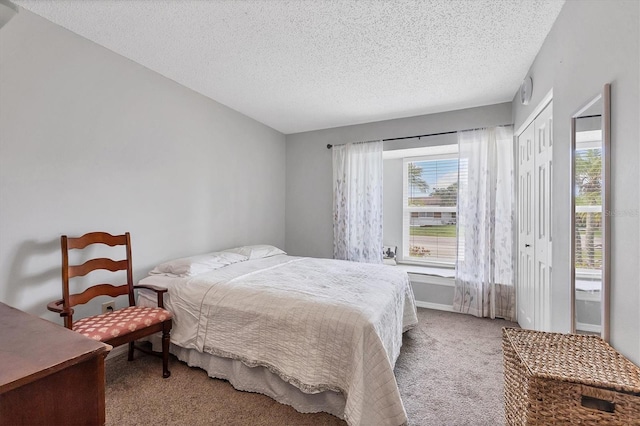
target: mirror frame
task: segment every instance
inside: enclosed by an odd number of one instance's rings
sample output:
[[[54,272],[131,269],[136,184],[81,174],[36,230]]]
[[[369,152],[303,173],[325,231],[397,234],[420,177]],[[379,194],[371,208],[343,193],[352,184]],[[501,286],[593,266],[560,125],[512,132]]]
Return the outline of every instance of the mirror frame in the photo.
[[[575,198],[576,194],[575,183],[575,159],[577,119],[589,108],[595,103],[602,99],[602,150],[603,154],[602,167],[602,251],[602,282],[600,307],[601,315],[601,338],[608,343],[610,335],[610,225],[610,194],[611,128],[610,123],[611,119],[610,96],[611,84],[605,84],[602,93],[599,94],[573,115],[571,119],[571,162],[570,166],[571,176],[571,213],[570,217],[571,243],[570,263],[571,267],[571,332],[576,334],[576,294],[575,241],[575,211],[576,207]]]

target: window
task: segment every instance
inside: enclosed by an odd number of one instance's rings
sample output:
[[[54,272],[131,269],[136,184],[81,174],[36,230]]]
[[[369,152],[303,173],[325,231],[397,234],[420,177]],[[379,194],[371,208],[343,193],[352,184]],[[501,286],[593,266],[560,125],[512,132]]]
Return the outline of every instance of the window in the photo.
[[[597,143],[587,142],[578,144],[575,153],[575,234],[576,243],[575,260],[576,273],[583,278],[600,279],[602,266],[602,156],[601,141],[596,141]]]
[[[464,175],[460,169],[456,144],[449,147],[450,153],[406,158],[403,162],[403,260],[407,261],[445,266],[455,266],[458,251],[457,242],[457,202],[459,174]]]

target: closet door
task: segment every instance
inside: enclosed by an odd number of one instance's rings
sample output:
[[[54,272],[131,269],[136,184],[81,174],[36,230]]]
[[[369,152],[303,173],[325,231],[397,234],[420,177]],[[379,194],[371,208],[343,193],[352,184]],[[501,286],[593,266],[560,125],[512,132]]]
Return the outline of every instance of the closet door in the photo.
[[[552,106],[550,103],[534,121],[535,129],[535,135],[534,139],[535,149],[534,189],[535,199],[534,214],[535,218],[534,229],[534,245],[535,251],[534,260],[535,304],[536,308],[535,319],[535,330],[550,331],[550,304],[552,271],[551,258],[552,245],[551,232],[551,198],[552,162]]]
[[[517,319],[520,326],[526,329],[535,329],[535,313],[534,302],[535,298],[534,277],[534,217],[533,213],[534,199],[534,123],[531,123],[518,138],[517,146],[518,160],[518,224],[519,236],[518,240],[517,283],[516,289],[517,299]]]
[[[517,281],[516,285],[517,297],[517,317],[520,327],[528,329],[549,330],[551,274],[551,190],[552,168],[552,105],[550,102],[517,138],[518,160],[518,238]]]

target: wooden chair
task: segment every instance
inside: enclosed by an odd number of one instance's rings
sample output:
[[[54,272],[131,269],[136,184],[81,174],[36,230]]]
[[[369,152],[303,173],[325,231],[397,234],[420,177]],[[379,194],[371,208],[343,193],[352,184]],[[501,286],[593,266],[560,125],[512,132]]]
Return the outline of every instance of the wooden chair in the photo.
[[[63,316],[65,327],[112,346],[117,346],[128,343],[128,361],[133,360],[134,348],[149,353],[150,351],[134,345],[135,340],[162,331],[163,378],[171,376],[168,367],[170,331],[172,326],[172,313],[164,309],[163,296],[167,290],[147,285],[133,285],[130,233],[115,236],[103,232],[92,232],[77,238],[70,238],[65,235],[61,236],[62,260],[62,298],[48,304],[46,308]],[[73,321],[74,306],[86,303],[100,295],[115,297],[128,294],[129,307]],[[93,258],[80,265],[69,265],[69,250],[74,249],[84,249],[93,244],[104,244],[110,246],[126,246],[126,259],[117,261],[107,258]],[[126,271],[126,284],[115,286],[111,284],[99,284],[88,287],[83,291],[75,294],[71,293],[69,283],[71,278],[84,276],[95,270]],[[144,288],[157,292],[157,307],[143,307],[135,306],[134,289]]]

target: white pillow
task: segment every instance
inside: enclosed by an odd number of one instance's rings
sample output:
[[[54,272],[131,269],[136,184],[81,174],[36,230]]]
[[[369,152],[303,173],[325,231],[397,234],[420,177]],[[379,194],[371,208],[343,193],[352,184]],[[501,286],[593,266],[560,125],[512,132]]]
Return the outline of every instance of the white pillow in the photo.
[[[235,263],[248,260],[248,257],[241,254],[229,252],[214,252],[206,254],[172,260],[162,263],[149,272],[153,275],[163,275],[175,277],[188,277],[198,275],[204,273]]]
[[[252,245],[248,246],[244,246],[226,250],[224,252],[235,253],[245,256],[250,260],[268,257],[282,254],[286,254],[284,251],[276,247],[269,245]]]

